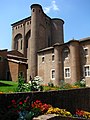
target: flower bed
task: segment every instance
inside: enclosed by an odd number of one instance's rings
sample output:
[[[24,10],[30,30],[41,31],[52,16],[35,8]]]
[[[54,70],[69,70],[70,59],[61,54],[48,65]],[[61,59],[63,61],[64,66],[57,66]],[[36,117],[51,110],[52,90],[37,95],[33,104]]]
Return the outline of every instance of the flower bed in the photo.
[[[90,112],[87,112],[83,110],[76,110],[76,113],[73,115],[68,111],[65,109],[61,109],[57,107],[53,107],[53,106],[49,104],[43,103],[39,100],[33,101],[30,105],[30,97],[29,96],[25,98],[27,99],[23,99],[17,100],[17,101],[13,99],[7,107],[4,112],[3,115],[0,115],[0,119],[2,119],[2,118],[6,120],[7,118],[7,120],[11,120],[15,118],[15,120],[31,120],[35,117],[37,117],[37,120],[39,120],[41,119],[40,118],[38,119],[38,115],[39,117],[42,115],[46,115],[47,116],[51,114],[55,115],[54,117],[48,118],[52,120],[54,119],[58,120],[58,118],[62,118],[62,120],[66,120],[64,119],[70,120],[74,120],[72,119],[76,120],[79,119],[77,120],[81,119],[80,120],[86,119],[90,119]],[[44,120],[42,118],[41,120]]]

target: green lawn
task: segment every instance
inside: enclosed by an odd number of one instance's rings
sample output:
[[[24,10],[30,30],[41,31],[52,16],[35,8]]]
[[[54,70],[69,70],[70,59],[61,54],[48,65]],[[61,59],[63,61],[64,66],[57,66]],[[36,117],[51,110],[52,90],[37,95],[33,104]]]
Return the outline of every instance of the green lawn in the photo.
[[[8,81],[0,80],[0,92],[5,92],[6,93],[11,92],[15,92],[15,90],[17,86],[18,83],[16,82]]]

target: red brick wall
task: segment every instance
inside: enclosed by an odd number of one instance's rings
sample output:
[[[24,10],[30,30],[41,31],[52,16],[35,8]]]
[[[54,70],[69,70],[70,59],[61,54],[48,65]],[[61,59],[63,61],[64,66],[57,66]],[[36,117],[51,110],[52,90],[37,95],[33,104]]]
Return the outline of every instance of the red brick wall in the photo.
[[[19,64],[14,62],[9,61],[8,63],[9,65],[9,69],[11,76],[11,80],[13,81],[17,81],[18,80],[18,76]]]
[[[27,77],[27,73],[26,64],[19,64],[19,73],[22,72],[23,72],[23,76],[26,82]]]
[[[7,62],[6,60],[7,56],[7,50],[0,50],[0,57],[2,57],[2,61],[0,61],[0,70],[1,68],[0,73],[0,80],[2,80],[6,79],[6,74]]]

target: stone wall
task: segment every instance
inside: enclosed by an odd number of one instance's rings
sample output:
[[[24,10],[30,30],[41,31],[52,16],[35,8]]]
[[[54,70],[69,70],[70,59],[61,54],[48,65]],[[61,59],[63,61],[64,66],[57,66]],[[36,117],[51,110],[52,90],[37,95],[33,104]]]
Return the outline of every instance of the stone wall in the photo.
[[[40,92],[36,92],[22,93],[18,93],[4,94],[0,94],[0,108],[5,107],[6,107],[9,102],[13,99],[17,100],[25,97],[26,98],[28,96],[30,96],[30,100],[31,102],[37,100],[37,99],[42,101],[42,102],[51,104],[52,105],[55,107],[64,108],[72,113],[73,113],[77,110],[75,109],[82,109],[90,112],[90,88],[81,88],[81,89],[65,90],[54,91]]]

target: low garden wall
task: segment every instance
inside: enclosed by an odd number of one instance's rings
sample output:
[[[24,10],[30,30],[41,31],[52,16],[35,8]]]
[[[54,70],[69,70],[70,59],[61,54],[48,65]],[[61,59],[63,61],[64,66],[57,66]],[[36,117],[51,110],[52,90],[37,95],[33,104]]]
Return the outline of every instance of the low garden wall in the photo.
[[[76,109],[80,109],[85,110],[90,112],[90,88],[81,88],[77,89],[63,90],[54,91],[40,92],[35,92],[19,93],[4,94],[0,94],[0,109],[3,108],[5,108],[12,99],[18,100],[23,98],[27,98],[25,97],[30,96],[30,102],[37,100],[41,100],[44,103],[48,103],[52,105],[54,107],[64,108],[65,109],[71,112],[71,113],[75,113]]]

